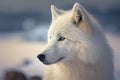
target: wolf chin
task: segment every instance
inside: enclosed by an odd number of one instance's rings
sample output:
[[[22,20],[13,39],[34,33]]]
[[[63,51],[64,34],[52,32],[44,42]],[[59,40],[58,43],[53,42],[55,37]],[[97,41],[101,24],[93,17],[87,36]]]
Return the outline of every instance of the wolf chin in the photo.
[[[67,11],[61,10],[56,8],[55,6],[51,5],[52,22],[51,23],[48,33],[48,43],[45,49],[44,48],[38,56],[37,56],[39,59],[43,64],[46,64],[45,71],[44,80],[112,80],[114,79],[113,74],[114,70],[113,69],[113,58],[112,51],[107,42],[103,34],[99,24],[85,9],[85,8],[80,5],[79,3],[75,3],[72,9]]]

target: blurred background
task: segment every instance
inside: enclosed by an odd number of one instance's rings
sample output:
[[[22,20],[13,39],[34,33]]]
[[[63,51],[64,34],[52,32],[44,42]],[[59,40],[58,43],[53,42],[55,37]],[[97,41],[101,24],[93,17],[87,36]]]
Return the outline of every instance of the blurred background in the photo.
[[[44,65],[38,60],[37,59],[37,54],[45,47],[47,40],[47,33],[51,20],[50,5],[53,4],[58,8],[66,10],[71,9],[75,2],[79,2],[103,25],[102,27],[107,38],[108,42],[113,49],[114,50],[114,54],[115,76],[116,80],[120,80],[120,23],[120,0],[0,0],[0,80],[12,80],[13,77],[15,79],[13,80],[18,80],[17,77],[18,77],[22,80],[39,80],[43,77]]]

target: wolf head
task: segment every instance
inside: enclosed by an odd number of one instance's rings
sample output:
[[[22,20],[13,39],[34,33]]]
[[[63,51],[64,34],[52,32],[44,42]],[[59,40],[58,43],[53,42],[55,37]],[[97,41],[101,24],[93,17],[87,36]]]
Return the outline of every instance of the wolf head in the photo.
[[[73,10],[66,11],[60,10],[55,7],[56,6],[51,5],[52,22],[50,28],[48,32],[48,43],[46,47],[38,56],[39,60],[45,64],[61,63],[66,62],[72,61],[74,59],[81,55],[83,56],[80,58],[84,58],[85,54],[87,51],[87,47],[85,47],[89,45],[89,43],[90,37],[92,33],[90,26],[88,26],[89,22],[87,16],[88,13],[86,11],[79,3],[75,3],[72,9]]]

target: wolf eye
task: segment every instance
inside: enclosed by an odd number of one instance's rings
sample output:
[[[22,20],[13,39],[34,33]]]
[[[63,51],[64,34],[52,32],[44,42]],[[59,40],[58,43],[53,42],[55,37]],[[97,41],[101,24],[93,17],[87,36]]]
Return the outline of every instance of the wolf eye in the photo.
[[[64,37],[60,37],[58,40],[58,41],[62,41],[66,39]]]

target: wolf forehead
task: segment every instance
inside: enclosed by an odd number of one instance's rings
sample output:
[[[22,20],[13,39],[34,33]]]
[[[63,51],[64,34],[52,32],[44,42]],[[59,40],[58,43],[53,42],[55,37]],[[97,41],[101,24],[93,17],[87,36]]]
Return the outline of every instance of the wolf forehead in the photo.
[[[64,14],[60,16],[55,20],[55,21],[51,23],[50,27],[49,32],[53,32],[57,33],[64,32],[68,30],[68,28],[73,27],[75,27],[75,25],[73,25],[71,18],[70,20],[70,15]]]
[[[66,12],[66,14],[59,16],[57,20],[53,22],[52,23],[49,29],[48,34],[48,39],[51,38],[53,38],[64,37],[69,40],[79,42],[78,40],[82,40],[82,38],[85,39],[82,37],[87,37],[83,34],[82,30],[79,29],[72,21],[70,17],[70,15],[66,16],[67,14]],[[81,39],[78,39],[79,38]]]

